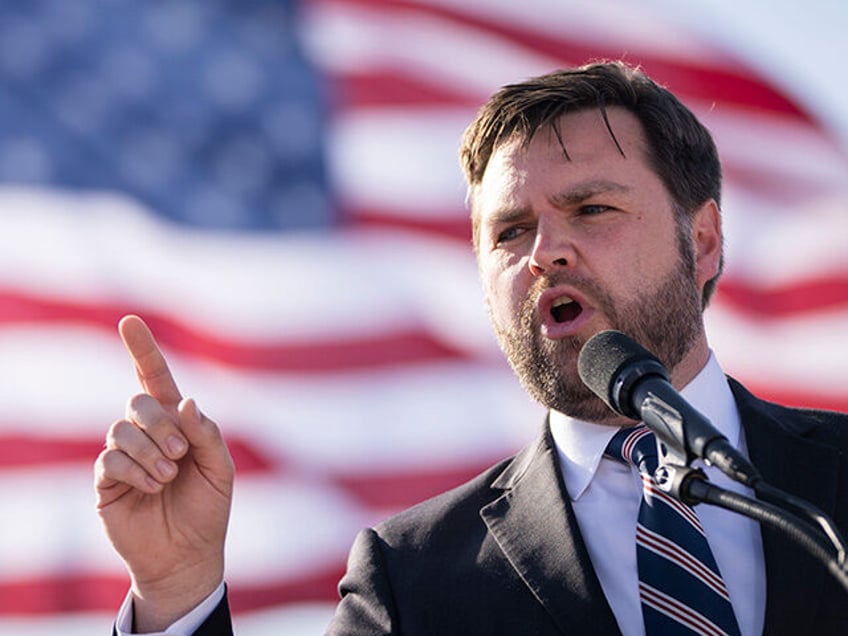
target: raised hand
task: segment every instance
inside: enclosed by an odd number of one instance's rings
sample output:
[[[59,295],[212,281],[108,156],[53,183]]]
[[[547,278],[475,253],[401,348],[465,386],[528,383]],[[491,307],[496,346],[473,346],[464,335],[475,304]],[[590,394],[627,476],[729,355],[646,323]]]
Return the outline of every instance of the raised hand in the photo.
[[[159,631],[191,609],[217,587],[223,579],[225,537],[231,502],[234,472],[233,462],[217,425],[200,413],[193,399],[183,399],[164,358],[146,324],[138,316],[126,316],[119,324],[120,335],[133,361],[143,392],[128,399],[125,417],[112,424],[106,438],[106,446],[95,463],[95,485],[98,512],[108,537],[126,564],[131,578],[137,631]]]

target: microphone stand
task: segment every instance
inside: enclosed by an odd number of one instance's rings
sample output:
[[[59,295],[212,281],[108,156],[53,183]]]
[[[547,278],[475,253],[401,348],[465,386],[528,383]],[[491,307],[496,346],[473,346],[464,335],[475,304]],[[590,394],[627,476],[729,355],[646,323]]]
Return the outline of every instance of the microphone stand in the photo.
[[[777,530],[799,545],[827,568],[847,593],[848,591],[848,566],[844,542],[831,520],[813,505],[767,484],[760,479],[757,483],[751,484],[757,494],[789,505],[815,521],[818,527],[794,513],[774,504],[750,498],[712,484],[702,470],[691,467],[683,452],[663,444],[660,448],[660,457],[665,459],[656,470],[655,479],[659,487],[670,495],[691,506],[701,503],[717,506],[743,515]]]
[[[766,483],[757,468],[745,458],[698,412],[686,405],[686,412],[682,412],[653,393],[647,383],[637,384],[632,389],[632,399],[642,406],[639,410],[646,425],[656,434],[659,463],[655,476],[658,486],[672,496],[691,506],[701,502],[718,506],[743,515],[774,528],[795,542],[823,564],[848,593],[848,564],[844,540],[830,518],[813,505]],[[733,480],[752,488],[757,495],[774,503],[749,498],[716,486],[710,482],[702,470],[692,468],[691,463],[698,457],[702,457]],[[788,506],[790,510],[776,504]]]

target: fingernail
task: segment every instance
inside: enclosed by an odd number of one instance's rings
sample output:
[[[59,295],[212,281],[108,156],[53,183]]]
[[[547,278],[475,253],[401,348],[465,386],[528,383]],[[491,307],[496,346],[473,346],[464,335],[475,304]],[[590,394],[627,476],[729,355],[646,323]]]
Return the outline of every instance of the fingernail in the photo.
[[[167,438],[166,444],[169,451],[172,455],[181,455],[186,449],[186,443],[182,438],[172,435]]]
[[[171,462],[161,459],[156,462],[156,467],[159,474],[166,478],[170,478],[175,472],[175,466]]]

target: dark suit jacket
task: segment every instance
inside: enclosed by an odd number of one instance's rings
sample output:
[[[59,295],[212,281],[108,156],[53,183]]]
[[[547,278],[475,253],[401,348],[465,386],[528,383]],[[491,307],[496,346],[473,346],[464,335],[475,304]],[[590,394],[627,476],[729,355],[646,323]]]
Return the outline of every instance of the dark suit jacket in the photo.
[[[547,427],[535,444],[456,489],[433,498],[359,534],[350,552],[348,569],[339,586],[342,598],[327,633],[334,635],[396,634],[429,636],[455,634],[554,635],[619,634],[618,627],[595,574],[579,530],[561,476],[556,452]],[[752,460],[770,484],[800,497],[819,507],[835,521],[843,534],[848,534],[848,416],[817,411],[791,409],[760,401],[731,379]],[[848,634],[848,596],[821,564],[768,527],[762,530],[768,590],[764,633],[771,635]],[[197,632],[197,636],[227,633],[222,611]]]

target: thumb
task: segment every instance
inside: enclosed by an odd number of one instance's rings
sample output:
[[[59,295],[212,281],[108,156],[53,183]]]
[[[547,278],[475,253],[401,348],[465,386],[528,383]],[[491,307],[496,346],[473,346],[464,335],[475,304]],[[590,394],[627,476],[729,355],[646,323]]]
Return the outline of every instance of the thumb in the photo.
[[[201,413],[194,399],[187,398],[180,401],[178,405],[178,414],[181,428],[189,443],[193,459],[203,473],[218,486],[224,488],[227,492],[231,492],[234,470],[234,464],[225,441],[217,424]]]

